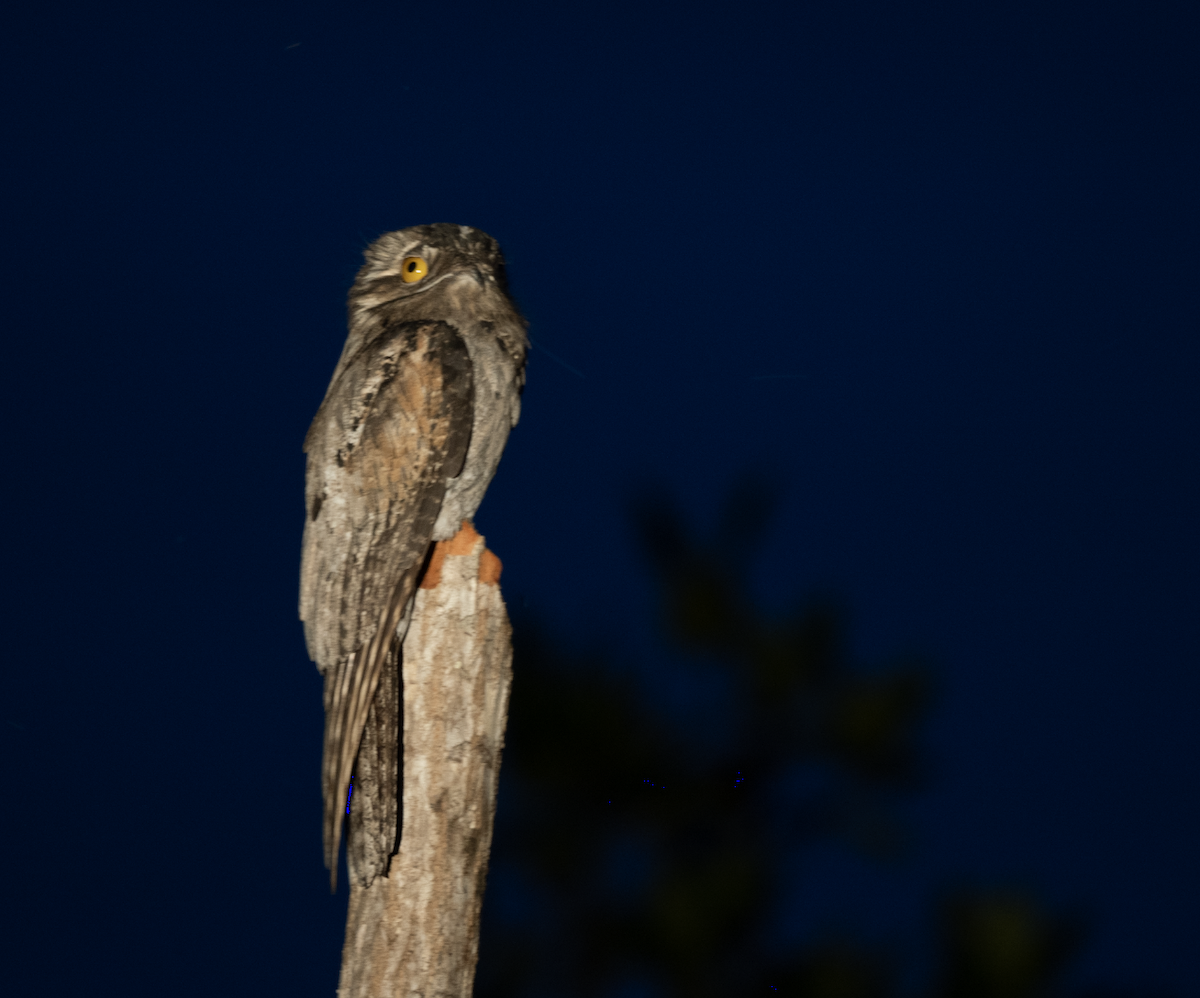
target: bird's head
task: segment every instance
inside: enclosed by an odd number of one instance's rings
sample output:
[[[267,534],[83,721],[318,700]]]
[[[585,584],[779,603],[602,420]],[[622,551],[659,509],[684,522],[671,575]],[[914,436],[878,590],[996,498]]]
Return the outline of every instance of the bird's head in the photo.
[[[365,261],[349,293],[349,333],[334,377],[359,350],[368,348],[390,323],[431,320],[451,323],[468,339],[478,335],[498,337],[510,354],[522,365],[527,348],[526,323],[508,291],[503,256],[496,241],[485,232],[466,226],[443,223],[417,226],[383,234],[364,250]]]
[[[382,235],[364,251],[365,262],[358,274],[351,295],[352,309],[367,311],[389,303],[416,302],[431,298],[441,300],[448,293],[455,298],[466,296],[482,300],[493,299],[504,300],[511,308],[503,256],[496,241],[484,232],[467,226],[438,223],[411,227]]]

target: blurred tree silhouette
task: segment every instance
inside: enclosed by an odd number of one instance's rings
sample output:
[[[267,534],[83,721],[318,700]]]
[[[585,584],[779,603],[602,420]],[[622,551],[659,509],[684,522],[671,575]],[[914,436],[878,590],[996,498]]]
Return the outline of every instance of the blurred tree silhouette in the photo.
[[[956,894],[943,903],[941,931],[942,966],[939,994],[942,998],[1016,998],[1047,994],[1047,985],[1056,978],[1081,941],[1082,927],[1075,919],[1049,917],[1029,894],[1005,891]]]
[[[718,683],[723,725],[706,718],[683,724],[655,702],[630,671],[556,649],[532,621],[517,621],[515,676],[477,990],[482,997],[643,994],[697,998],[776,994],[828,998],[882,998],[898,991],[894,962],[847,938],[782,955],[770,943],[770,928],[788,899],[784,870],[795,856],[820,840],[840,839],[870,856],[897,856],[903,841],[893,804],[918,785],[920,769],[915,737],[930,697],[930,672],[921,662],[902,661],[880,670],[859,669],[847,657],[842,616],[831,602],[814,602],[777,617],[758,610],[750,595],[749,570],[777,505],[772,490],[748,480],[730,492],[713,538],[691,537],[677,508],[658,496],[638,502],[632,519],[657,581],[662,619],[671,653],[699,683]],[[962,892],[944,903],[936,998],[1031,998],[1048,994],[1080,937],[1076,923],[1048,916],[1029,896]]]

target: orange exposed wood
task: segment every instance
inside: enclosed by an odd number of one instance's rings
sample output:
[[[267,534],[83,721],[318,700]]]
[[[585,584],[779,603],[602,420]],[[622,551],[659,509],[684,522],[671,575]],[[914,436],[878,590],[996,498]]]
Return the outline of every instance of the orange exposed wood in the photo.
[[[469,521],[463,521],[462,526],[456,535],[449,540],[436,542],[428,567],[420,584],[420,589],[435,589],[441,581],[443,563],[447,555],[463,556],[471,554],[480,536]],[[483,574],[483,563],[481,559],[480,580],[495,583],[499,578],[499,567],[493,579],[485,579]],[[485,552],[485,556],[491,552]]]
[[[478,580],[482,583],[490,585],[498,585],[502,569],[502,562],[493,552],[485,548],[480,557]]]
[[[462,556],[471,554],[475,547],[475,543],[480,537],[470,521],[464,520],[460,529],[456,535],[444,543],[446,545],[448,554]]]

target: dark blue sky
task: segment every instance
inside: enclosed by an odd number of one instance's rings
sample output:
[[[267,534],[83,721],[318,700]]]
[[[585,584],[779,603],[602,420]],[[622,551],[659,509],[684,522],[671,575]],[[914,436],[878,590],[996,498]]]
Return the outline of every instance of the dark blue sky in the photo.
[[[757,466],[786,486],[784,512],[759,578],[765,600],[833,587],[853,606],[858,649],[868,660],[915,648],[939,662],[943,685],[929,740],[935,779],[915,808],[919,854],[903,873],[868,872],[828,856],[826,899],[879,932],[907,932],[940,878],[1026,879],[1057,903],[1088,907],[1097,927],[1077,983],[1150,984],[1198,994],[1197,619],[1198,574],[1197,23],[1191,4],[1008,4],[994,10],[900,4],[604,6],[200,4],[49,6],[5,16],[2,46],[7,468],[3,735],[9,867],[5,972],[16,994],[331,994],[345,902],[327,897],[319,847],[320,684],[295,617],[305,433],[344,339],[343,300],[365,242],[385,230],[437,220],[477,225],[500,239],[535,342],[524,414],[478,523],[506,564],[505,588],[572,635],[636,652],[648,592],[623,512],[629,491],[651,477],[675,490],[702,523],[739,470]]]

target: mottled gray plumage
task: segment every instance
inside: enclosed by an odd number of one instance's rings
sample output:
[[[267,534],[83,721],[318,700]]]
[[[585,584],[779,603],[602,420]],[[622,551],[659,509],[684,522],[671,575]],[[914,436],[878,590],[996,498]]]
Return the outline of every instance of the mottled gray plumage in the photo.
[[[326,724],[323,769],[325,859],[333,879],[350,776],[355,775],[347,854],[352,878],[364,886],[384,872],[398,846],[401,823],[402,723],[401,647],[416,586],[432,542],[453,537],[464,520],[471,520],[495,471],[511,426],[517,422],[527,346],[524,321],[507,293],[502,256],[494,239],[470,227],[437,223],[388,233],[370,245],[349,296],[349,333],[328,390],[304,443],[308,457],[300,606],[309,652],[325,679]],[[401,279],[401,262],[420,256],[428,264],[428,275],[412,284]]]

